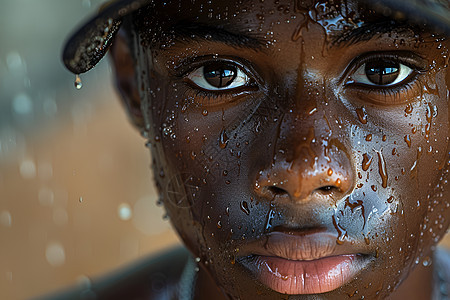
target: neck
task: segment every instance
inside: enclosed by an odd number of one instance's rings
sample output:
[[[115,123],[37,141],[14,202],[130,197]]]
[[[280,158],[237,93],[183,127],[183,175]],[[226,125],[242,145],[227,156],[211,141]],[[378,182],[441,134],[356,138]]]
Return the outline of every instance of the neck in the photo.
[[[195,295],[194,299],[202,300],[211,299],[222,300],[226,300],[226,298],[222,292],[218,287],[207,271],[202,267],[200,267],[196,284],[195,291]]]
[[[422,263],[419,263],[406,279],[394,293],[389,296],[388,300],[418,299],[432,299],[433,285],[433,271],[434,265],[429,266],[425,267]]]

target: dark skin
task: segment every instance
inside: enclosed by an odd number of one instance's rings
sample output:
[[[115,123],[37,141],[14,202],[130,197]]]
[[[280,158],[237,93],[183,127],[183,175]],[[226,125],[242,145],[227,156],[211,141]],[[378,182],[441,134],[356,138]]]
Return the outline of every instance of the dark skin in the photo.
[[[432,254],[432,248],[444,234],[449,225],[449,189],[446,183],[449,147],[449,124],[447,52],[448,41],[402,23],[384,23],[353,1],[338,6],[308,4],[296,5],[291,1],[249,1],[239,4],[232,1],[218,1],[203,5],[174,1],[158,8],[160,19],[143,10],[137,17],[138,35],[122,30],[112,49],[118,87],[135,124],[149,136],[156,181],[170,219],[188,248],[199,260],[200,271],[196,287],[196,299],[254,299],[284,299],[288,297],[257,280],[245,266],[246,259],[253,254],[249,243],[262,243],[268,234],[275,232],[308,234],[312,232],[324,232],[336,237],[335,254],[359,254],[368,264],[353,278],[346,279],[339,286],[318,295],[290,295],[289,299],[342,299],[351,295],[368,299],[386,298],[389,294],[392,299],[429,299],[431,294],[432,268],[422,266]],[[379,22],[370,36],[358,36],[356,28],[370,25]],[[380,69],[392,77],[380,76]],[[139,46],[133,48],[135,38]]]

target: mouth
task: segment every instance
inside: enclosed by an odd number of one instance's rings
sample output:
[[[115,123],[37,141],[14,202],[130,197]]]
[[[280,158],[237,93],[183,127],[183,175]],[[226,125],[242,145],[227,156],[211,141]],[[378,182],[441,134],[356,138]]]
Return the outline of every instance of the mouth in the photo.
[[[336,236],[325,232],[318,232],[310,234],[302,234],[278,232],[272,232],[263,240],[259,240],[244,247],[240,257],[237,261],[247,269],[263,284],[277,292],[290,295],[301,294],[317,294],[332,291],[346,284],[358,275],[368,264],[371,260],[369,255],[350,250],[343,247],[337,247]]]

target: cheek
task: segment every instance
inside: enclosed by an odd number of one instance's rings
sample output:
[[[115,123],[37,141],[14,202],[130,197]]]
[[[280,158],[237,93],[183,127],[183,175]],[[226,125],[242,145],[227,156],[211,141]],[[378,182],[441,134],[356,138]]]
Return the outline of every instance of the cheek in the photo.
[[[435,215],[430,214],[437,197],[436,190],[444,191],[445,171],[447,167],[448,153],[449,120],[445,74],[438,73],[435,80],[427,82],[420,100],[398,108],[396,112],[382,113],[367,108],[368,119],[376,123],[377,130],[359,131],[359,139],[353,140],[362,145],[358,169],[359,181],[357,186],[363,191],[368,184],[376,192],[381,203],[372,204],[366,203],[380,212],[380,208],[385,209],[385,217],[373,220],[372,224],[368,221],[369,226],[387,228],[384,237],[393,238],[390,248],[400,247],[404,252],[408,245],[409,251],[415,251],[417,244],[416,239],[422,239],[425,231],[429,231],[428,246],[424,244],[418,247],[428,248],[430,243],[436,243],[445,230],[447,210],[440,208],[440,213]],[[433,229],[425,222],[436,223]],[[367,188],[365,193],[372,192]]]

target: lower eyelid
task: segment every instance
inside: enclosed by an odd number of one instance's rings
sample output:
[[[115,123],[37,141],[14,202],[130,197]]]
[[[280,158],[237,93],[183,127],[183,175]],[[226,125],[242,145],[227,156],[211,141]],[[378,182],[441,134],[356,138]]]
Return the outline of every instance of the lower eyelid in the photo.
[[[193,89],[188,86],[183,93],[185,98],[191,98],[195,99],[195,103],[207,109],[214,109],[214,107],[219,107],[223,108],[224,106],[229,105],[235,102],[244,101],[243,98],[248,98],[253,94],[259,89],[256,88],[252,91],[248,89],[235,92],[222,92],[218,93],[200,89]]]
[[[416,76],[410,80],[405,84],[396,87],[386,88],[376,88],[364,87],[360,86],[350,87],[344,92],[348,95],[349,99],[355,99],[359,101],[368,102],[377,105],[385,106],[399,105],[411,102],[414,102],[416,98],[420,95],[421,87],[423,84],[421,78]]]

